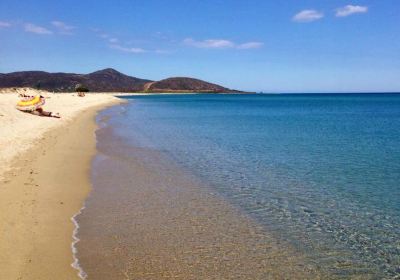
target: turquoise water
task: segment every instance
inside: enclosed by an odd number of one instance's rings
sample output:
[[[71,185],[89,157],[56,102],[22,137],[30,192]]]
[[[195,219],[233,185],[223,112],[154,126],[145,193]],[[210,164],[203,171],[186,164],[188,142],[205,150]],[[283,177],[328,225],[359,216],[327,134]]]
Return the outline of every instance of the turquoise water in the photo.
[[[184,168],[214,188],[218,193],[254,219],[279,239],[290,244],[307,255],[309,261],[338,277],[366,276],[375,279],[400,277],[400,94],[366,94],[316,95],[298,94],[294,95],[177,95],[128,97],[128,104],[122,105],[123,113],[116,114],[108,121],[116,134],[126,141],[140,147],[155,149],[164,153]]]

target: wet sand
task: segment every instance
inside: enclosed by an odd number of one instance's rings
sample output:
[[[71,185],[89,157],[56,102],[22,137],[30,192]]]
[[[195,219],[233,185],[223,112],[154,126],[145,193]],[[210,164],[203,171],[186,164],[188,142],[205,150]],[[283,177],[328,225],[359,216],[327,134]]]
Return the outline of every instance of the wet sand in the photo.
[[[41,135],[32,143],[33,147],[26,152],[20,154],[14,159],[10,169],[6,171],[0,183],[0,279],[33,279],[37,280],[46,279],[79,279],[76,270],[70,266],[73,261],[71,249],[72,235],[74,228],[71,218],[81,207],[90,189],[90,180],[89,176],[91,160],[95,152],[95,126],[94,117],[97,111],[105,106],[105,104],[88,108],[70,121]]]
[[[106,127],[98,131],[98,147],[99,153],[95,160],[92,175],[94,188],[86,202],[86,207],[81,215],[76,218],[81,227],[78,235],[81,240],[77,245],[80,264],[90,279],[280,279],[320,279],[321,275],[315,267],[305,263],[302,255],[285,245],[281,244],[253,221],[244,215],[208,188],[175,166],[156,151],[134,147],[127,145]]]

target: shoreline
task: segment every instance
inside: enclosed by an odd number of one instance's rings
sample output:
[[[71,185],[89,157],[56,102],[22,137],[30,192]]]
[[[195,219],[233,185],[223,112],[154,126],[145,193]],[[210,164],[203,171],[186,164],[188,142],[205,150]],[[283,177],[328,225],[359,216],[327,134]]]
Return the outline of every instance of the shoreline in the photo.
[[[86,279],[87,275],[81,266],[80,266],[78,257],[77,256],[78,251],[76,246],[77,244],[80,240],[78,236],[79,229],[80,227],[78,222],[77,221],[77,217],[82,214],[82,211],[86,208],[85,203],[86,198],[85,197],[83,204],[83,205],[76,214],[71,217],[71,220],[74,225],[74,229],[72,235],[72,241],[71,246],[73,262],[72,261],[71,265],[77,272],[78,277],[81,279]]]
[[[14,131],[8,140],[14,153],[8,154],[3,151],[1,155],[4,159],[0,183],[0,252],[0,279],[79,279],[78,272],[72,265],[74,261],[72,249],[74,241],[73,237],[76,227],[71,219],[79,212],[91,188],[90,175],[91,161],[96,152],[95,132],[97,125],[94,119],[98,111],[122,101],[112,96],[102,97],[92,97],[88,99],[68,96],[62,97],[55,94],[50,94],[51,98],[48,102],[50,109],[59,107],[59,102],[79,102],[83,106],[71,108],[63,113],[64,119],[43,118],[19,112],[13,112],[14,108],[1,112],[11,113],[0,120],[4,122],[2,128],[2,134],[7,135],[7,126],[12,127],[31,120],[29,129],[36,130],[36,134],[21,134],[21,131]],[[12,99],[11,95],[2,93],[2,97],[7,96]],[[5,108],[6,104],[2,103],[0,108]],[[17,145],[26,141],[23,146]],[[12,139],[17,134],[19,138]]]
[[[113,133],[113,129],[106,124],[96,131],[98,152],[92,166],[93,190],[85,202],[83,213],[76,217],[80,227],[79,236],[81,241],[77,245],[79,262],[90,279],[162,279],[166,278],[185,279],[322,279],[321,272],[311,264],[307,263],[301,253],[277,240],[271,233],[267,232],[255,221],[215,192],[212,188],[183,169],[167,156],[156,150],[136,146]],[[112,112],[100,113],[100,118],[109,119]]]

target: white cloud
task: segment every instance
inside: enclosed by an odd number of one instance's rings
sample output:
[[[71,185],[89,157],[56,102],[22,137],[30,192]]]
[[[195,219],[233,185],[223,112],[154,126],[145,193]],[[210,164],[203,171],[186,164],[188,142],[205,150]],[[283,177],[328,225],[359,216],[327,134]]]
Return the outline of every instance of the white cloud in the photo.
[[[76,28],[73,26],[68,25],[63,22],[59,21],[52,21],[51,24],[56,28],[57,28],[60,33],[64,34],[68,34],[68,35],[72,34],[72,30]]]
[[[321,12],[314,10],[303,10],[296,14],[292,19],[293,21],[300,22],[311,22],[317,20],[318,20],[324,17],[324,14]]]
[[[37,34],[44,35],[52,34],[53,32],[43,27],[35,25],[31,23],[28,23],[24,25],[24,28],[27,33],[28,32]]]
[[[99,37],[104,40],[107,44],[109,48],[123,52],[128,53],[132,53],[136,54],[143,53],[149,52],[148,51],[142,48],[136,47],[127,47],[125,46],[130,44],[126,42],[121,42],[118,38],[114,37],[114,36],[104,32],[102,30],[95,28],[90,29]]]
[[[141,48],[128,47],[124,47],[120,45],[116,44],[112,44],[111,46],[110,44],[110,48],[124,52],[131,53],[143,53],[147,51]]]
[[[237,46],[238,49],[255,49],[260,48],[265,44],[261,42],[246,42],[248,43],[244,43]]]
[[[0,21],[0,28],[4,28],[11,27],[11,24],[8,22],[6,22]]]
[[[368,7],[366,6],[360,6],[349,5],[336,9],[336,17],[344,17],[357,13],[365,13],[368,11]]]
[[[248,42],[240,44],[236,44],[235,42],[229,40],[221,39],[208,39],[200,41],[195,40],[191,38],[187,38],[183,40],[183,44],[190,46],[198,48],[215,49],[226,49],[230,48],[243,49],[254,49],[259,48],[263,46],[263,43],[259,42]]]
[[[113,49],[123,52],[136,54],[145,53],[153,53],[161,55],[171,54],[172,52],[168,50],[157,49],[153,50],[147,50],[142,48],[134,47],[126,47],[116,43],[114,44],[109,45],[110,48]]]
[[[201,41],[197,41],[192,39],[193,38],[187,38],[182,42],[187,45],[199,48],[212,48],[217,49],[232,48],[236,45],[234,43],[228,40],[220,39],[209,39]]]
[[[101,31],[99,28],[96,28],[92,27],[88,29],[91,31],[97,33]]]
[[[173,52],[166,50],[155,50],[154,52],[157,54],[170,54]]]

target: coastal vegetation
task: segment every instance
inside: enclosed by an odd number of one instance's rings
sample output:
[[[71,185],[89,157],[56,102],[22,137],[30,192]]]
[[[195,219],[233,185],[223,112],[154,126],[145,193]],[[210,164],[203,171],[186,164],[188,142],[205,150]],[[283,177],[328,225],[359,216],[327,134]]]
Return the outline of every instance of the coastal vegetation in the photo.
[[[89,92],[89,89],[83,85],[81,84],[77,84],[75,87],[75,91],[78,92]]]

